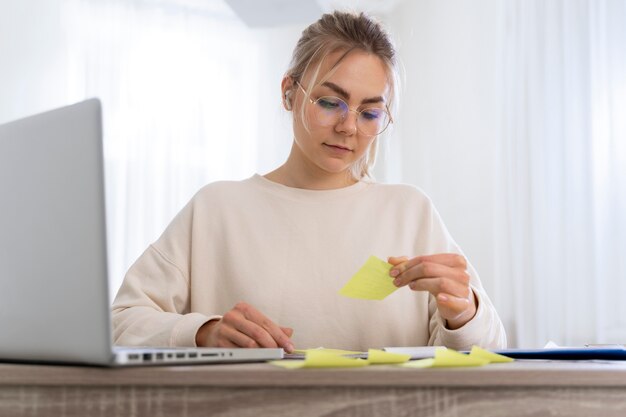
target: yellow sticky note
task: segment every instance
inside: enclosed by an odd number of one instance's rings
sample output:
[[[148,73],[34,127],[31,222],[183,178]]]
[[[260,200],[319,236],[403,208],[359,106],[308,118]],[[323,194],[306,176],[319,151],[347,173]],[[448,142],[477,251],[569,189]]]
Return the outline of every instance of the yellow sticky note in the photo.
[[[372,255],[359,270],[345,285],[338,293],[344,296],[358,299],[379,300],[383,299],[398,289],[393,283],[393,278],[389,275],[392,265]]]
[[[408,354],[391,353],[376,349],[368,349],[368,362],[371,364],[395,364],[404,363],[408,361],[412,356]]]
[[[437,349],[435,353],[435,367],[462,366],[480,366],[488,364],[490,362],[487,360],[482,358],[472,357],[468,355],[455,351],[451,349]]]
[[[431,358],[408,362],[400,366],[415,368],[435,367],[455,367],[482,366],[488,364],[489,360],[460,353],[450,349],[436,349],[434,359]]]
[[[485,359],[492,363],[502,363],[513,362],[514,359],[503,355],[497,354],[481,348],[477,346],[473,346],[470,353],[470,356]]]
[[[369,364],[367,360],[350,358],[340,355],[313,349],[307,351],[304,360],[288,360],[270,361],[271,364],[289,369],[308,368],[334,368],[357,367],[367,366]]]

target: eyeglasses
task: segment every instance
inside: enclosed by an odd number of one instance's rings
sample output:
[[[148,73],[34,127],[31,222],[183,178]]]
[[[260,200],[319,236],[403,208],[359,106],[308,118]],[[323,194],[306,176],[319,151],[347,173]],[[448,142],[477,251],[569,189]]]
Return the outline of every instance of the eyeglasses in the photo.
[[[367,136],[375,136],[381,134],[389,125],[393,120],[385,104],[385,108],[372,106],[358,111],[349,108],[348,104],[343,100],[334,96],[323,96],[313,100],[299,82],[295,81],[313,106],[313,111],[318,122],[322,126],[333,126],[345,120],[349,112],[353,112],[357,115],[356,126],[358,131]]]

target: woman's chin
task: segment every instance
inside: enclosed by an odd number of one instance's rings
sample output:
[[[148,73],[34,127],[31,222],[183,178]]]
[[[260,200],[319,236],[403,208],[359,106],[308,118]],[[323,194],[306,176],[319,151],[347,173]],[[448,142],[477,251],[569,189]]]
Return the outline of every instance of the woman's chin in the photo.
[[[336,175],[345,173],[349,170],[350,166],[351,165],[344,163],[346,162],[338,163],[334,163],[334,160],[333,162],[321,164],[319,166],[326,172],[330,174]]]

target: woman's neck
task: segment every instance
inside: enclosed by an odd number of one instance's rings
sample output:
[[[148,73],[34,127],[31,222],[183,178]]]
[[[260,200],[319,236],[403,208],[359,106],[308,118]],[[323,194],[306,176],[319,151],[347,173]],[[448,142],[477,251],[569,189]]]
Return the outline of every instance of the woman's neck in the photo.
[[[269,180],[290,187],[295,188],[315,190],[325,190],[345,188],[359,182],[353,178],[349,169],[336,173],[327,172],[322,170],[309,161],[309,163],[296,161],[290,156],[286,162],[275,170],[263,176]]]

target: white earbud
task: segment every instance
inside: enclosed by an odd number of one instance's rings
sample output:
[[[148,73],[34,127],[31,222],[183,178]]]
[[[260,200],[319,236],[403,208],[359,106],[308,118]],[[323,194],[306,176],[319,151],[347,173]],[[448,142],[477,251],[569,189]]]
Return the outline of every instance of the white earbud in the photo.
[[[284,103],[286,110],[290,111],[291,109],[292,111],[292,105],[290,97],[291,95],[291,90],[289,90],[285,92],[284,99]]]

